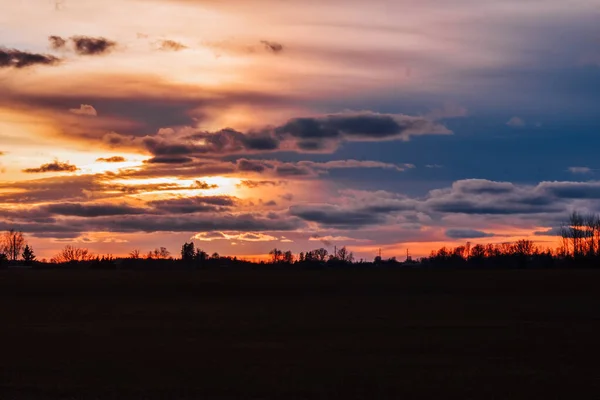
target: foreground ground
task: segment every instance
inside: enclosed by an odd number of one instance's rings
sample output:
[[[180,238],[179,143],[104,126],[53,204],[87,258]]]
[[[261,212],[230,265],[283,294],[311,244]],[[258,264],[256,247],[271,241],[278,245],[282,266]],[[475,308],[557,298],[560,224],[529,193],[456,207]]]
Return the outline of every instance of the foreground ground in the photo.
[[[466,398],[581,398],[600,394],[600,271],[208,271],[190,272],[0,271],[0,399],[40,399],[317,398]]]

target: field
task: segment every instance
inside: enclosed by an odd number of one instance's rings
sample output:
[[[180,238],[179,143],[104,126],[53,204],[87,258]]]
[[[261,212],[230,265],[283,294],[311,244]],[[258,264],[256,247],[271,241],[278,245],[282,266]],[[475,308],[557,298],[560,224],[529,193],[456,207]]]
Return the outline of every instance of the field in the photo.
[[[315,398],[362,399],[391,398],[430,399],[454,397],[480,399],[583,398],[585,393],[600,394],[600,271],[416,271],[200,271],[144,272],[122,271],[29,271],[0,271],[0,399],[213,399]]]

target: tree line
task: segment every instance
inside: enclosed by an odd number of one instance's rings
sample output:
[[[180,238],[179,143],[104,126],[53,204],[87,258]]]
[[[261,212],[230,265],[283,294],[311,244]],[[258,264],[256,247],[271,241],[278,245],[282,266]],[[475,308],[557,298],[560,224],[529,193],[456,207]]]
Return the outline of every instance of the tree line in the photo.
[[[544,268],[566,266],[600,266],[600,215],[583,215],[574,211],[560,227],[561,243],[557,249],[542,248],[530,240],[520,240],[510,243],[464,245],[452,248],[444,247],[431,252],[430,256],[414,261],[407,260],[403,265],[429,267],[526,268]],[[384,261],[379,255],[372,261],[356,260],[352,252],[345,247],[335,248],[331,254],[326,248],[320,248],[296,254],[276,248],[269,251],[269,262],[253,263],[233,257],[222,256],[215,252],[211,254],[195,246],[193,242],[185,242],[181,248],[180,257],[173,257],[166,247],[160,247],[145,253],[135,249],[127,257],[116,258],[111,255],[95,255],[86,248],[67,245],[49,260],[51,265],[85,265],[109,268],[119,265],[138,268],[154,267],[181,266],[196,267],[258,265],[336,266],[334,265],[390,266],[402,264],[393,257]],[[32,266],[48,265],[49,263],[37,261],[33,249],[27,242],[22,232],[10,230],[0,234],[0,266],[9,263],[20,263]]]

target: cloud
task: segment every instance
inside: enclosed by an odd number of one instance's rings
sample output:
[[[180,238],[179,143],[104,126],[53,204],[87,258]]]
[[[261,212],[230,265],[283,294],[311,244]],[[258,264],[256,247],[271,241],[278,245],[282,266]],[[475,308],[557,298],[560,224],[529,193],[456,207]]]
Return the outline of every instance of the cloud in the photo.
[[[313,235],[307,240],[312,241],[319,241],[328,247],[333,246],[333,243],[338,242],[369,242],[369,239],[359,239],[346,236],[335,236],[329,235],[325,236]]]
[[[248,180],[243,180],[236,186],[241,187],[245,187],[253,189],[267,186],[276,187],[285,184],[285,182],[283,181],[276,181],[264,180],[260,181]]]
[[[42,208],[52,214],[56,214],[66,216],[72,216],[92,218],[96,217],[107,216],[134,215],[147,213],[148,209],[133,207],[126,205],[100,204],[61,203],[63,204],[54,204],[42,207]]]
[[[114,157],[104,158],[100,158],[96,159],[96,162],[117,163],[120,163],[128,161],[123,157],[121,156],[112,156]]]
[[[214,189],[218,188],[218,185],[214,184],[209,184],[206,182],[198,180],[196,180],[192,186],[194,189],[198,189],[207,190]]]
[[[57,172],[74,172],[79,169],[74,165],[69,164],[68,162],[64,162],[54,161],[54,162],[42,165],[38,168],[34,168],[24,169],[23,172],[28,173],[36,173]]]
[[[222,211],[234,206],[236,203],[236,199],[228,196],[198,196],[196,197],[183,197],[172,199],[151,201],[151,202],[146,203],[151,207],[155,208],[161,211],[174,214],[188,214],[202,212],[209,212]]]
[[[156,164],[184,164],[188,163],[193,162],[193,158],[182,156],[170,156],[166,155],[168,156],[157,156],[145,161],[145,163]]]
[[[50,47],[54,50],[61,50],[65,48],[67,44],[67,40],[59,36],[53,35],[48,37],[48,39],[50,43]]]
[[[373,141],[396,140],[407,140],[413,135],[436,134],[448,134],[452,133],[445,126],[423,117],[389,114],[381,114],[369,112],[348,112],[340,114],[333,114],[322,117],[304,118],[296,118],[279,127],[275,128],[275,132],[280,138],[296,140],[298,149],[308,151],[317,151],[336,147],[342,141]]]
[[[92,106],[90,105],[82,104],[81,103],[80,108],[74,109],[68,109],[71,113],[79,115],[92,116],[96,117],[98,115],[96,109]]]
[[[13,68],[20,69],[38,65],[45,65],[50,66],[58,64],[61,60],[51,55],[33,53],[25,52],[14,49],[8,49],[0,47],[0,68]]]
[[[294,205],[290,207],[289,211],[291,215],[298,217],[304,220],[317,223],[323,226],[344,229],[352,227],[360,227],[379,224],[383,223],[384,219],[380,214],[361,209],[357,209],[343,208],[339,206],[328,204],[306,204],[304,205]]]
[[[409,140],[412,135],[447,134],[453,133],[443,125],[424,117],[389,114],[378,114],[370,112],[348,112],[340,114],[333,114],[322,117],[295,118],[280,126],[272,127],[268,126],[244,132],[229,128],[213,132],[207,131],[194,132],[192,128],[160,129],[157,134],[138,137],[116,133],[105,134],[104,139],[114,145],[141,147],[155,156],[175,155],[182,156],[209,156],[213,157],[234,154],[243,154],[281,151],[308,152],[333,152],[345,141],[376,141]]]
[[[535,231],[534,234],[536,236],[561,236],[562,234],[561,229],[560,227],[556,227],[554,228],[550,228],[546,230],[540,231]]]
[[[171,40],[163,40],[159,42],[159,50],[166,51],[173,51],[175,52],[183,50],[189,48],[181,43]]]
[[[258,232],[202,232],[193,236],[193,239],[203,241],[226,240],[253,242],[265,242],[278,241],[278,238],[264,233]]]
[[[482,238],[493,237],[496,235],[492,233],[487,233],[482,231],[470,229],[448,229],[445,233],[448,238],[455,239],[471,239]]]
[[[263,40],[260,42],[264,47],[265,49],[271,52],[276,54],[282,52],[284,49],[283,45],[279,43],[270,41]]]
[[[431,190],[427,198],[420,202],[419,208],[428,212],[490,215],[507,215],[554,214],[567,212],[570,200],[593,200],[600,199],[600,182],[541,182],[535,186],[524,185],[520,186],[509,182],[499,182],[475,179],[455,181],[451,188]],[[588,207],[594,207],[590,203]]]
[[[83,36],[74,36],[70,38],[70,39],[74,46],[74,50],[78,55],[87,56],[100,55],[109,53],[116,45],[116,42],[107,39],[102,37],[96,37],[98,38]]]
[[[556,182],[542,182],[536,187],[536,191],[542,194],[542,195],[551,196],[561,199],[600,199],[600,182],[595,181],[589,182]]]
[[[50,43],[50,47],[55,50],[63,50],[67,49],[67,44],[69,41],[73,45],[73,49],[78,55],[83,56],[102,55],[110,52],[118,44],[115,42],[102,37],[73,36],[68,39],[55,35],[47,37]]]
[[[92,218],[84,217],[64,217],[58,220],[43,222],[32,222],[28,220],[3,222],[0,218],[0,231],[14,228],[38,237],[59,238],[71,238],[79,236],[83,232],[110,232],[114,233],[159,232],[210,232],[214,231],[225,232],[233,231],[240,232],[292,231],[303,227],[302,221],[292,218],[284,218],[277,216],[266,216],[255,213],[201,213],[197,214],[190,214],[183,218],[177,214],[152,214],[151,218],[146,214],[133,215],[105,216],[100,216]]]
[[[568,170],[570,172],[573,174],[589,174],[593,172],[591,168],[587,167],[569,167]]]
[[[362,161],[349,159],[351,160],[337,160],[320,163],[307,161],[298,162],[299,165],[308,167],[319,170],[320,169],[326,170],[333,169],[369,168],[373,168],[390,169],[398,171],[406,171],[404,170],[415,168],[414,164],[398,164],[386,163],[378,161]]]
[[[525,121],[521,118],[516,116],[514,117],[513,117],[505,124],[511,127],[517,128],[518,127],[524,127],[525,125]]]

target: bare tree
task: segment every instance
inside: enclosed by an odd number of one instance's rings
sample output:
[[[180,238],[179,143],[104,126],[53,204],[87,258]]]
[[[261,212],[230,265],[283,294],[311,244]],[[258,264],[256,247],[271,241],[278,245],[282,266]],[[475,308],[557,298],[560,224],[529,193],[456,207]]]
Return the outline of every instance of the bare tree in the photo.
[[[67,245],[63,250],[50,260],[53,263],[61,263],[76,262],[89,261],[95,257],[88,249],[75,247],[71,245]]]
[[[352,253],[348,251],[346,247],[345,246],[337,250],[337,254],[336,257],[339,261],[351,263],[352,262],[354,258]]]
[[[322,262],[326,260],[328,255],[328,251],[324,248],[320,248],[316,250],[315,250],[312,252],[315,257],[317,260]]]
[[[283,252],[280,250],[276,248],[275,248],[269,252],[270,257],[271,255],[272,263],[277,263],[281,261],[283,257]]]
[[[600,219],[597,215],[589,214],[585,219],[585,229],[587,238],[586,253],[588,256],[592,257],[598,254],[599,252],[600,225]]]
[[[538,250],[533,241],[529,240],[518,240],[512,248],[512,253],[516,255],[529,257],[535,254]]]
[[[141,257],[141,255],[140,250],[136,249],[129,253],[130,258],[133,259],[140,259]]]
[[[2,252],[6,255],[9,260],[13,261],[17,261],[23,250],[26,242],[22,233],[13,229],[4,232],[0,240],[0,247]]]
[[[284,263],[291,264],[294,262],[294,256],[292,252],[288,250],[289,251],[284,252],[282,258]]]
[[[587,243],[586,238],[589,235],[585,225],[585,219],[582,215],[575,211],[569,216],[568,221],[561,226],[561,235],[563,238],[563,245],[565,248],[565,253],[568,255],[571,249],[572,257],[579,257],[584,255]]]

